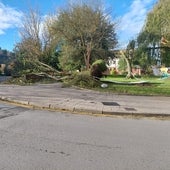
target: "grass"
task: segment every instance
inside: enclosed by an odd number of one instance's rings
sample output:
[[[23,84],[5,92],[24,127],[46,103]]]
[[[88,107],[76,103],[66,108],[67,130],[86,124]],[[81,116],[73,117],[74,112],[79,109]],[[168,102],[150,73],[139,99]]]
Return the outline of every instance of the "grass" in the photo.
[[[102,89],[102,91],[107,91],[122,94],[141,95],[153,95],[166,96],[170,96],[170,77],[166,78],[167,79],[163,78],[151,76],[134,79],[128,79],[124,77],[120,76],[110,76],[103,78],[100,80],[104,83],[105,81],[107,85],[108,83],[108,88]],[[141,81],[145,81],[149,83],[143,84],[127,84],[130,82],[139,82]],[[119,84],[113,83],[110,81],[117,82],[122,82]],[[120,84],[123,82],[125,84]]]
[[[83,72],[75,75],[73,75],[67,79],[66,80],[65,84],[69,86],[78,86],[82,88],[92,89],[100,91],[119,94],[140,95],[153,95],[166,96],[170,96],[170,77],[164,79],[159,77],[151,76],[143,76],[140,78],[131,79],[127,79],[126,76],[109,76],[101,78],[101,82],[97,80],[92,79],[92,77],[88,74],[90,73]],[[17,78],[11,79],[4,83],[11,84],[27,85],[31,83],[30,82],[26,82],[25,78],[19,77],[21,78]],[[101,83],[105,83],[108,84],[108,88],[101,88]],[[145,81],[148,83],[144,84],[130,84],[128,83],[137,82],[146,82]],[[46,82],[51,84],[51,81]]]

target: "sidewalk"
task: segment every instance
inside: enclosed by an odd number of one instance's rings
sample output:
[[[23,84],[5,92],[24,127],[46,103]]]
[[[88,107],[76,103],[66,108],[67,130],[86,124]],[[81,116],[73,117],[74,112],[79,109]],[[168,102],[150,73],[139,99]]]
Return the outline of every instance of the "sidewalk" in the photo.
[[[121,115],[148,116],[170,116],[170,97],[163,97],[153,96],[155,97],[147,96],[138,96],[122,95],[107,93],[103,93],[90,90],[74,88],[63,88],[61,83],[57,83],[53,84],[42,84],[29,86],[7,85],[3,85],[5,84],[0,85],[0,99],[6,101],[39,108],[50,109],[61,111],[80,112],[95,114]]]

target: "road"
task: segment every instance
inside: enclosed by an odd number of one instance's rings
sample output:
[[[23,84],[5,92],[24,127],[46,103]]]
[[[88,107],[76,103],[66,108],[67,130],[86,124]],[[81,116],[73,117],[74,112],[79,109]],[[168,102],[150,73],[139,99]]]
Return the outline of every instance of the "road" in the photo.
[[[150,170],[166,170],[170,169],[170,121],[165,121],[150,119],[127,119],[119,117],[103,117],[55,112],[44,110],[35,110],[7,104],[3,103],[0,103],[0,170],[81,170],[141,170],[145,169]]]

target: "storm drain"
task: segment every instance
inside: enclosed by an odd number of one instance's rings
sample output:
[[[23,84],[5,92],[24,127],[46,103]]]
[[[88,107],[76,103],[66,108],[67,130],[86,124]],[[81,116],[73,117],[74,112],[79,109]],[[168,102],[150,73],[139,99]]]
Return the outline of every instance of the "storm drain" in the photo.
[[[103,105],[110,106],[121,106],[116,102],[102,102]]]

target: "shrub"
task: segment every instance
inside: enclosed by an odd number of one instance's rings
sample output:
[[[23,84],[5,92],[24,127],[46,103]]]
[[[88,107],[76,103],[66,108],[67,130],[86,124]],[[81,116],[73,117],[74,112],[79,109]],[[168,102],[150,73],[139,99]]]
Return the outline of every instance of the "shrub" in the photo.
[[[105,61],[101,60],[96,60],[92,65],[90,73],[91,75],[92,76],[96,78],[101,78],[103,74],[103,72],[107,70],[107,67]]]
[[[100,86],[100,82],[96,80],[92,77],[88,71],[83,71],[85,72],[81,72],[73,74],[71,79],[68,83],[71,85],[80,86],[78,87],[87,88],[94,88]]]

